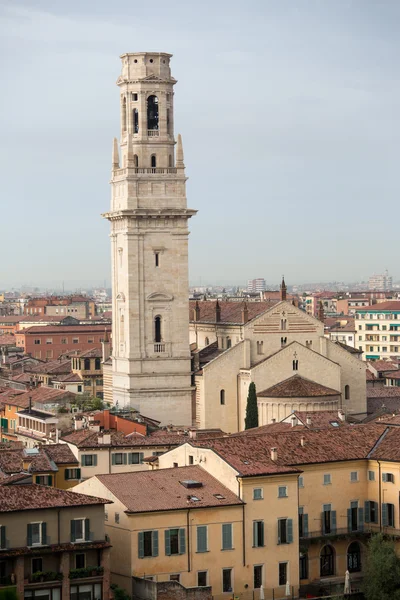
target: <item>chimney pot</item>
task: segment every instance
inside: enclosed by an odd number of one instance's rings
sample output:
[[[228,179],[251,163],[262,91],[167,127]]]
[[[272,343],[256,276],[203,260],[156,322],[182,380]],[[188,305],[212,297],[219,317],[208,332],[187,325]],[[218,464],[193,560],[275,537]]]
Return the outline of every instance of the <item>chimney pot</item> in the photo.
[[[305,437],[303,436],[301,436],[300,441],[301,446],[304,447],[305,445]]]
[[[276,419],[274,418],[272,418],[271,421],[272,424],[276,423]]]
[[[292,415],[291,422],[292,427],[295,427],[297,424],[297,419],[294,415],[293,417]]]
[[[276,461],[277,459],[277,448],[271,448],[271,459],[272,461]]]
[[[309,426],[311,426],[312,422],[311,417],[309,416],[307,416],[306,420],[306,424]]]

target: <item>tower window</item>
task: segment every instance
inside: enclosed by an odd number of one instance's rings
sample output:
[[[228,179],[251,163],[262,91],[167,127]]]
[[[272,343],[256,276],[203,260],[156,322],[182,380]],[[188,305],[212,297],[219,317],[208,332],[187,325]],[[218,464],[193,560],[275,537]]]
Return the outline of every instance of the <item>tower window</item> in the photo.
[[[127,125],[127,121],[126,104],[126,100],[125,96],[123,100],[122,111],[122,127],[123,131],[126,131]]]
[[[155,266],[158,267],[159,267],[159,252],[155,252]]]
[[[223,389],[221,390],[220,391],[220,403],[221,405],[225,405],[225,390]]]
[[[134,165],[137,169],[138,165],[138,155],[135,154],[134,157]]]
[[[147,122],[148,130],[159,130],[159,115],[158,98],[154,95],[150,95],[147,101]]]
[[[149,62],[152,63],[153,63],[153,59],[150,59]]]
[[[296,371],[298,370],[298,359],[294,359],[296,360],[293,360],[293,370]]]
[[[156,316],[154,321],[155,331],[155,341],[156,343],[160,343],[162,341],[161,328],[161,316]]]
[[[170,133],[170,110],[171,109],[167,108],[167,132]]]
[[[152,155],[151,158],[151,166],[152,168],[156,168],[156,155]]]
[[[349,385],[345,385],[345,399],[348,400],[350,399],[350,387]]]
[[[133,131],[134,133],[138,133],[139,129],[138,112],[138,111],[135,107],[133,110]],[[137,97],[137,94],[136,95]]]
[[[138,101],[138,94],[136,93],[132,93],[131,95],[132,101]]]

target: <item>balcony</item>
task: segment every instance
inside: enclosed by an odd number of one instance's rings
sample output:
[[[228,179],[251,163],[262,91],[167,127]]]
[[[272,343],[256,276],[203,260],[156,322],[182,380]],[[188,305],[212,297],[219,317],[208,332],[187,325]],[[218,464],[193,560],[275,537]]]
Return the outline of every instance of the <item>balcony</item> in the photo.
[[[29,583],[50,582],[55,582],[62,581],[64,575],[60,572],[51,571],[43,572],[39,571],[31,574],[28,579]]]
[[[160,133],[159,134],[159,130],[153,129],[155,130],[148,130],[147,132],[147,136],[150,137],[159,137]]]
[[[166,347],[165,343],[155,343],[154,346],[154,353],[159,354],[165,353],[166,351]]]
[[[69,579],[77,579],[97,577],[102,577],[104,570],[102,566],[89,566],[84,568],[72,569],[69,574]]]
[[[137,167],[133,169],[136,174],[176,174],[177,172],[177,168],[172,167],[164,168],[160,168],[156,167],[152,168],[143,168]]]
[[[364,536],[370,536],[381,532],[386,536],[394,538],[400,538],[400,531],[391,527],[381,527],[377,524],[366,524],[363,529],[355,530],[350,530],[347,527],[334,530],[329,533],[324,533],[319,530],[300,535],[300,540],[303,542],[309,542],[325,540],[336,540]]]

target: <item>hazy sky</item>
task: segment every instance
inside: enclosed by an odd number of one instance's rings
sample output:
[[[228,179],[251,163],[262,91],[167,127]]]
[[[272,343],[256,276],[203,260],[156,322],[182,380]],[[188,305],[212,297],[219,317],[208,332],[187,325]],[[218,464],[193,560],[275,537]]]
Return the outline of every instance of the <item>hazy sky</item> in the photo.
[[[400,212],[399,176],[400,130],[400,2],[393,0],[202,0],[136,1],[126,0],[0,0],[1,104],[0,116],[1,234],[0,288],[23,283],[81,285],[110,281],[109,223],[99,216],[109,208],[112,137],[119,134],[119,93],[115,83],[120,71],[120,53],[146,50],[172,52],[172,74],[179,80],[175,88],[176,133],[182,133],[188,177],[188,207],[200,210],[190,223],[190,282],[240,282],[252,277],[263,277],[274,283],[284,272],[287,283],[322,280],[356,280],[388,268],[395,278],[400,278],[398,259]]]

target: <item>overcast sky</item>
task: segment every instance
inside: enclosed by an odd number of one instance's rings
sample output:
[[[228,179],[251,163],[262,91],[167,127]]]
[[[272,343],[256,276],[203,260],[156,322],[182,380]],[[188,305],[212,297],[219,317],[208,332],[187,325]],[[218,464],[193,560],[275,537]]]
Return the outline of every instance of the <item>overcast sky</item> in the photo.
[[[1,104],[0,116],[1,234],[0,288],[25,283],[54,285],[64,280],[66,287],[110,282],[109,223],[99,216],[110,206],[111,139],[119,134],[119,93],[115,83],[120,71],[120,53],[146,50],[172,52],[172,74],[179,80],[175,88],[176,133],[182,133],[188,177],[188,206],[200,211],[190,222],[190,279],[193,284],[212,282],[233,283],[261,276],[274,283],[284,273],[287,282],[344,280],[354,281],[388,268],[395,278],[400,278],[399,255],[400,196],[399,191],[400,117],[400,2],[393,0],[201,0],[179,0],[140,2],[129,0],[0,0]]]

